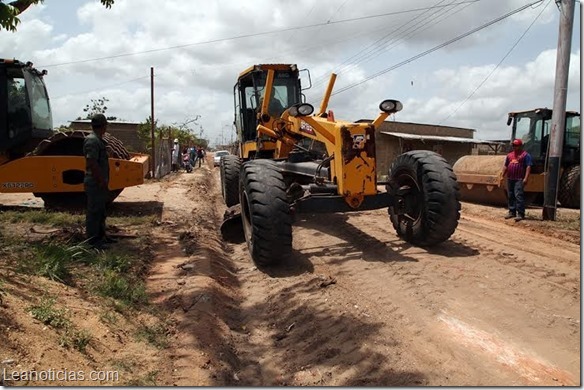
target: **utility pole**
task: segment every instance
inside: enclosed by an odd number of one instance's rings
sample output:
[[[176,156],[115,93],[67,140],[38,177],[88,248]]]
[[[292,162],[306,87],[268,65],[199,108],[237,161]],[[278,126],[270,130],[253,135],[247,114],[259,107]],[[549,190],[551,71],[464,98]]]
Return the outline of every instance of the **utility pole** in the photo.
[[[560,21],[557,53],[556,72],[553,107],[550,137],[548,169],[544,194],[543,220],[556,220],[557,198],[557,193],[560,177],[560,171],[565,129],[565,118],[568,78],[575,3],[575,0],[555,0],[560,9]]]
[[[151,156],[152,161],[151,168],[151,173],[152,171],[151,177],[154,178],[156,173],[155,172],[156,168],[155,159],[155,152],[156,154],[155,145],[155,131],[154,108],[154,69],[155,68],[151,67],[151,73],[150,71],[151,81],[151,151],[152,149]]]

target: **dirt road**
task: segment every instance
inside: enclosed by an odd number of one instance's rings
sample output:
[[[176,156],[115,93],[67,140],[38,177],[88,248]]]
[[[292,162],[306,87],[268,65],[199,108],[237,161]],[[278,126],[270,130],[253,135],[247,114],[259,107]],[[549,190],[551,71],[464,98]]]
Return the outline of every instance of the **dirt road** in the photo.
[[[218,168],[203,167],[190,174],[178,173],[162,181],[124,190],[118,202],[152,201],[163,206],[160,224],[148,233],[154,257],[147,284],[151,300],[167,315],[172,328],[170,344],[160,357],[166,370],[157,383],[161,385],[210,385],[217,386],[304,385],[349,386],[366,385],[497,386],[520,385],[580,385],[580,234],[542,233],[541,225],[524,220],[529,228],[499,218],[506,211],[464,203],[460,225],[451,240],[431,250],[414,247],[397,238],[384,210],[338,215],[302,215],[294,225],[293,256],[277,267],[258,269],[250,260],[245,244],[231,244],[222,241],[218,229],[225,209],[221,200]]]
[[[157,190],[155,197],[165,205],[162,219],[174,223],[157,236],[158,259],[151,274],[150,289],[172,314],[177,325],[172,355],[175,362],[174,384],[256,385],[579,385],[580,372],[580,246],[576,243],[549,237],[488,216],[492,209],[465,204],[459,228],[450,241],[430,251],[410,246],[395,236],[384,210],[351,214],[304,216],[294,226],[294,256],[278,267],[260,270],[251,262],[245,245],[223,243],[217,231],[224,209],[220,196],[218,171],[207,168],[192,175],[183,174],[170,186]],[[182,245],[167,245],[178,232]]]

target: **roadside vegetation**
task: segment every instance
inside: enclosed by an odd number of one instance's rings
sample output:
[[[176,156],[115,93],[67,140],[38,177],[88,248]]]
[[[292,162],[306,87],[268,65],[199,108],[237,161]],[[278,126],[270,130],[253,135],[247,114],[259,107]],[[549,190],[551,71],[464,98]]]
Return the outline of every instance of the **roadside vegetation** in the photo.
[[[169,326],[163,314],[150,303],[145,284],[151,258],[148,232],[156,222],[152,215],[114,215],[108,219],[108,226],[119,231],[140,231],[141,235],[128,233],[107,251],[95,251],[85,244],[83,235],[84,215],[31,209],[29,210],[0,210],[0,318],[0,337],[4,329],[10,337],[15,330],[30,326],[29,332],[42,332],[44,341],[50,340],[54,347],[78,354],[90,364],[103,348],[99,339],[110,334],[117,334],[120,340],[127,334],[132,343],[137,344],[136,350],[150,348],[154,351],[165,349],[168,345]],[[154,385],[156,375],[150,368],[146,369],[138,365],[124,375],[123,385],[139,384]],[[0,362],[7,357],[11,350],[0,347]],[[2,311],[11,312],[10,319]]]

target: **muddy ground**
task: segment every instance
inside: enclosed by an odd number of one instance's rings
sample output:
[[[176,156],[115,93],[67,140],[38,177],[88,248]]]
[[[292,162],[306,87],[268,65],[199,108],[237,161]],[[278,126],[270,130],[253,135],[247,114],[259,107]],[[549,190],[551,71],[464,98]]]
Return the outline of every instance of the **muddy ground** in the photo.
[[[98,384],[249,386],[282,385],[321,386],[397,386],[414,385],[445,386],[580,385],[580,250],[579,211],[559,210],[560,222],[540,222],[541,210],[529,209],[527,221],[518,222],[502,220],[506,210],[464,203],[459,226],[452,239],[430,250],[414,247],[396,237],[385,210],[329,215],[302,215],[294,225],[293,256],[276,267],[259,269],[251,262],[245,244],[225,243],[218,233],[225,208],[221,199],[218,168],[207,166],[190,173],[171,174],[166,179],[124,190],[113,207],[153,215],[152,223],[138,228],[120,227],[135,234],[115,246],[141,240],[147,272],[145,278],[150,305],[125,316],[113,324],[103,320],[103,301],[85,296],[83,289],[37,278],[5,275],[0,327],[0,359],[3,368],[22,370],[58,368],[118,371],[120,378]],[[70,310],[75,321],[93,334],[92,340],[84,353],[55,345],[52,329],[31,318],[23,308],[47,289],[59,295],[59,303]],[[157,320],[164,324],[166,343],[156,346],[132,336],[141,323]],[[27,195],[0,195],[4,207],[18,204],[38,208],[39,202]],[[6,384],[53,384],[49,382],[10,382],[5,378]],[[89,384],[72,381],[64,384]]]

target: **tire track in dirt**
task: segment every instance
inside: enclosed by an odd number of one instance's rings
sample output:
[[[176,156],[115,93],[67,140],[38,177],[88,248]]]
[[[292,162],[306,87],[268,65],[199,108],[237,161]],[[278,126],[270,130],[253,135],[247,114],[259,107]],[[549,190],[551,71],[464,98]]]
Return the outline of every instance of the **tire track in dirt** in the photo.
[[[192,386],[221,386],[233,383],[232,367],[237,364],[237,358],[232,345],[229,324],[237,315],[236,280],[219,234],[219,212],[214,202],[219,194],[212,176],[213,172],[207,167],[195,169],[192,174],[181,173],[162,182],[155,198],[164,204],[160,225],[152,233],[152,246],[155,258],[148,282],[148,289],[157,308],[165,313],[172,331],[168,357],[173,363],[172,382],[165,385]]]
[[[579,372],[578,328],[579,324],[579,299],[574,294],[568,293],[555,282],[550,282],[545,275],[532,275],[522,270],[501,268],[497,251],[484,251],[490,244],[483,242],[477,246],[468,246],[459,241],[460,232],[455,233],[454,239],[429,252],[418,248],[413,248],[397,239],[389,239],[389,230],[386,212],[375,211],[345,216],[326,217],[328,222],[325,227],[319,218],[311,223],[335,237],[330,244],[340,237],[363,251],[363,259],[371,258],[373,253],[378,256],[378,264],[365,266],[357,260],[348,260],[342,256],[327,259],[325,263],[342,267],[336,274],[346,275],[353,284],[354,291],[365,297],[375,297],[374,302],[382,307],[392,302],[401,302],[399,308],[407,307],[411,313],[421,309],[421,314],[412,316],[423,323],[431,319],[436,320],[445,309],[486,329],[499,330],[520,349],[527,349],[528,353],[549,357],[552,363],[557,362],[561,366],[570,368],[573,375],[555,375],[565,378],[566,383],[573,383]],[[528,382],[558,384],[551,378],[530,378],[522,378]],[[375,241],[380,248],[386,246],[385,256],[370,248]],[[364,242],[358,233],[354,229],[371,235]],[[379,292],[384,290],[390,293],[387,300]],[[572,253],[572,261],[578,261],[577,253]],[[577,276],[578,271],[574,270],[570,273]],[[464,219],[460,228],[465,229]],[[314,237],[314,231],[306,235]],[[440,345],[439,340],[433,342]]]
[[[200,179],[208,186],[203,198],[181,206],[183,211],[192,208],[191,217],[200,222],[188,224],[177,251],[187,249],[175,263],[194,267],[167,270],[161,274],[185,281],[183,290],[172,287],[161,295],[176,324],[173,353],[177,384],[195,384],[254,386],[296,385],[356,386],[361,385],[553,385],[577,383],[579,375],[579,299],[572,291],[574,275],[572,248],[567,247],[566,260],[546,259],[547,254],[554,251],[538,241],[539,237],[526,233],[525,243],[533,253],[523,253],[519,248],[502,244],[492,245],[488,236],[497,230],[496,224],[486,233],[481,224],[462,218],[460,227],[451,240],[430,251],[412,246],[396,238],[385,211],[319,216],[302,216],[294,225],[294,254],[276,267],[258,269],[251,261],[245,244],[225,244],[218,236],[219,215],[225,210],[220,197],[218,170]],[[181,238],[181,234],[164,225],[160,228],[175,242]],[[565,274],[546,275],[543,271],[553,270],[556,262]],[[533,272],[532,264],[542,272]]]

